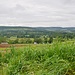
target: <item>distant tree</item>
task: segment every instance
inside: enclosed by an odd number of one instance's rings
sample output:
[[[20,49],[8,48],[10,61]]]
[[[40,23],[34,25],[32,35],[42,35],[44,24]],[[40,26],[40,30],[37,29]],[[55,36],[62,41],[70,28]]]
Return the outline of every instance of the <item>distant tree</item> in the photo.
[[[50,43],[54,42],[53,41],[53,37],[50,37],[48,41]]]
[[[18,44],[18,39],[14,39],[16,40],[9,40],[9,42],[7,43],[12,44]]]
[[[35,42],[39,44],[39,43],[43,43],[42,39],[40,38],[35,38],[34,41]]]
[[[20,39],[19,43],[22,44],[26,43],[26,41],[23,37],[22,39]]]
[[[47,43],[48,42],[48,38],[46,37],[44,37],[44,43]]]
[[[0,44],[2,42],[6,42],[6,37],[0,37]]]
[[[56,38],[57,42],[64,42],[66,39],[62,37],[58,37]]]
[[[8,42],[9,44],[13,44],[11,43],[14,41],[10,40]]]
[[[17,42],[18,44],[18,39],[17,39],[13,41],[15,45]]]
[[[26,43],[29,44],[33,43],[33,42],[29,37],[27,40],[26,38]]]

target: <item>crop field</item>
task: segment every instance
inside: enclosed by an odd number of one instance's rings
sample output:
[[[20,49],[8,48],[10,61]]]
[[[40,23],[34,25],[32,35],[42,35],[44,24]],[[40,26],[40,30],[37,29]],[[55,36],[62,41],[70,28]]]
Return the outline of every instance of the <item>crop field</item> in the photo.
[[[8,46],[8,44],[5,48],[5,45],[3,49],[3,45],[0,45],[0,75],[75,75],[75,43],[73,42],[55,42],[57,43],[47,44],[39,44],[33,45],[35,44],[21,45],[15,45],[15,47],[11,45]],[[6,50],[5,51],[5,52],[2,51]]]

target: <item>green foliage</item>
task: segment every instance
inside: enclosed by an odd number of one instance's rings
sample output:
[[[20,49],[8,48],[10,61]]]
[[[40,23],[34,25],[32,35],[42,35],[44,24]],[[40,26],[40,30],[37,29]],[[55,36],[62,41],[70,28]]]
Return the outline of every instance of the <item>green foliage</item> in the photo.
[[[53,41],[53,37],[50,37],[48,41],[50,43],[54,42]]]
[[[6,42],[6,37],[0,37],[0,43],[5,42]]]
[[[47,43],[48,42],[48,38],[46,37],[44,37],[44,43]]]
[[[0,66],[3,64],[1,63],[2,61],[2,54],[0,52]]]
[[[9,38],[8,43],[11,44],[18,44],[18,42],[19,44],[18,39],[10,40]]]
[[[46,44],[40,45],[42,44],[35,45],[31,46],[33,45],[26,46],[28,47],[18,49],[13,47],[12,46],[10,52],[7,52],[3,58],[8,59],[7,61],[9,62],[3,62],[1,63],[6,63],[7,65],[6,67],[5,65],[5,70],[3,70],[7,72],[6,73],[5,75],[74,75],[75,69],[75,45],[73,42],[62,42],[64,43],[59,42],[57,43],[53,43],[50,45],[51,44]],[[0,56],[1,58],[3,57],[1,56]]]
[[[27,39],[26,40],[26,44],[30,44],[34,42],[29,38]]]
[[[18,38],[36,38],[34,37],[39,38],[42,36],[53,36],[53,38],[56,38],[58,36],[64,38],[70,39],[75,38],[75,28],[73,27],[74,28],[70,27],[72,28],[68,27],[70,28],[55,27],[35,27],[37,28],[31,27],[7,27],[3,26],[2,28],[0,25],[0,36],[4,37],[5,36],[9,38],[12,37],[16,36]]]
[[[39,43],[43,43],[43,40],[40,38],[35,38],[34,41],[35,42],[39,44]]]

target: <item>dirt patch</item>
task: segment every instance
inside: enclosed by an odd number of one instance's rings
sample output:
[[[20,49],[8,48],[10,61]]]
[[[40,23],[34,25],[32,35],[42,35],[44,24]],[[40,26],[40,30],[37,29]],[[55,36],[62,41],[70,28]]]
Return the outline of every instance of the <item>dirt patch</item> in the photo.
[[[11,46],[12,45],[6,44],[0,44],[0,48],[7,48]]]
[[[21,47],[26,45],[24,44],[0,44],[0,48],[8,48],[12,46],[17,47]]]

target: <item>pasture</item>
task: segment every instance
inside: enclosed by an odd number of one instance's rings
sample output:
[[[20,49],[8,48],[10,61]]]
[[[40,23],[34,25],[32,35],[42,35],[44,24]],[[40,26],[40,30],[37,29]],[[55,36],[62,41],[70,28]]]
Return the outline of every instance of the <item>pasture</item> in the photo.
[[[22,45],[18,44],[11,45],[7,44],[9,45],[4,45],[4,48],[3,45],[0,45],[0,75],[75,75],[75,44],[73,40],[73,42],[71,41],[67,42],[67,41],[65,42],[55,42],[51,44],[35,44],[37,45],[31,44],[26,44],[28,45],[24,44],[23,45],[21,44]],[[6,52],[3,52],[4,51]]]

